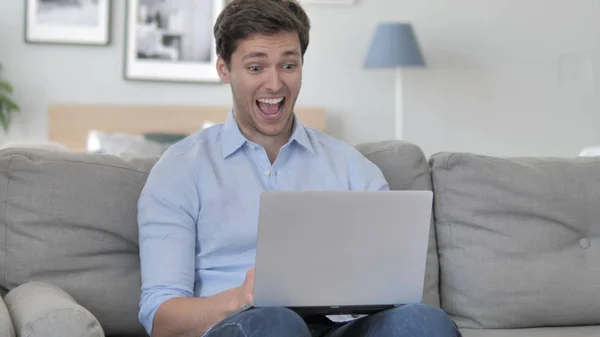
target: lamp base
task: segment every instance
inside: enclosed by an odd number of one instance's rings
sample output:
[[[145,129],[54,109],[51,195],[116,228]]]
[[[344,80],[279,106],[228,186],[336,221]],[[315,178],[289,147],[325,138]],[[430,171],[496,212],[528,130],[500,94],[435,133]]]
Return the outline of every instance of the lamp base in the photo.
[[[404,126],[403,119],[404,119],[403,112],[403,91],[402,70],[400,67],[396,67],[396,80],[395,111],[395,139],[402,140],[404,136],[403,130]]]

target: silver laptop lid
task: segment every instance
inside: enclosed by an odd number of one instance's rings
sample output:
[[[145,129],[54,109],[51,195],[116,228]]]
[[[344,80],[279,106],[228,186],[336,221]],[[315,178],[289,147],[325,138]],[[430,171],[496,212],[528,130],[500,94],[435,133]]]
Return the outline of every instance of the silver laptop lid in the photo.
[[[431,191],[267,191],[261,195],[255,277],[254,306],[317,307],[394,305],[420,302],[422,298],[431,216],[433,195]]]

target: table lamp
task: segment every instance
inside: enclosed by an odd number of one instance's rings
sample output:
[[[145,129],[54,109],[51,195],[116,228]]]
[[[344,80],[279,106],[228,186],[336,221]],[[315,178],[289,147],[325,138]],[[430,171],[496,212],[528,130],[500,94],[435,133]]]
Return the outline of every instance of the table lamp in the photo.
[[[402,139],[403,135],[403,111],[402,78],[401,68],[406,67],[425,67],[425,62],[423,56],[411,25],[406,23],[386,22],[378,25],[375,32],[364,64],[365,68],[396,68],[396,104],[395,114],[396,124],[395,133],[397,139]]]

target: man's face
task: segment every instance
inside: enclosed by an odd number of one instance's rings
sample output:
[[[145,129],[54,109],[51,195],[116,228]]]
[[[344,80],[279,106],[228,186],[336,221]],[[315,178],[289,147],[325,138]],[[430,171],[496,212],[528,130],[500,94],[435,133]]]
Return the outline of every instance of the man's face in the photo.
[[[276,35],[265,35],[255,34],[244,40],[239,41],[236,49],[231,58],[229,69],[222,59],[218,59],[217,68],[223,82],[230,84],[233,96],[235,117],[243,133],[249,138],[280,137],[289,136],[293,125],[293,110],[301,87],[302,77],[302,62],[300,42],[297,33],[282,32]]]

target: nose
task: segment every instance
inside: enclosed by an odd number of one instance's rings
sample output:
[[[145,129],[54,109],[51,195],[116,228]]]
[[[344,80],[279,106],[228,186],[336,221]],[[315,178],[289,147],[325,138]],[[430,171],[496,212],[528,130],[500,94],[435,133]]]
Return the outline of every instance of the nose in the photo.
[[[274,68],[273,68],[267,73],[268,78],[267,79],[266,88],[270,91],[275,93],[279,92],[283,85],[280,74],[278,70]]]

